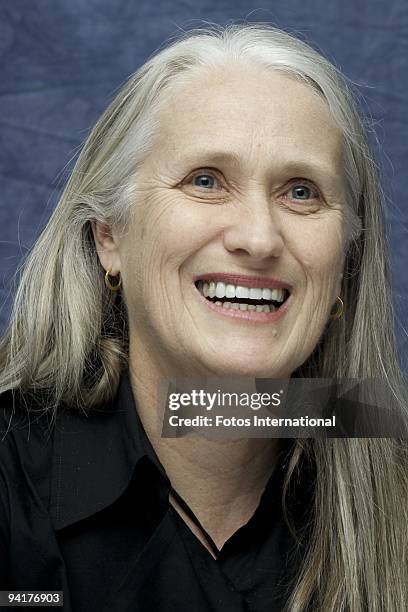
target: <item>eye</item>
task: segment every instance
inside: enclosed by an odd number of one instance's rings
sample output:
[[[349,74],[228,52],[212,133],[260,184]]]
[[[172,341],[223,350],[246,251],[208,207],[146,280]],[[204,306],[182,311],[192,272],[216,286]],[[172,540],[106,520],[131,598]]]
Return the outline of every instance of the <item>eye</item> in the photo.
[[[222,177],[220,178],[218,171],[207,168],[202,168],[190,174],[182,183],[183,186],[191,191],[212,193],[217,192],[218,196],[220,191],[224,191],[224,183]]]
[[[214,203],[221,203],[221,201],[225,201],[228,191],[225,180],[221,172],[215,169],[203,167],[205,168],[199,168],[189,174],[178,186],[180,188],[188,195],[197,200]]]
[[[288,190],[287,194],[291,199],[301,201],[307,201],[312,199],[319,198],[319,194],[316,188],[304,183],[299,183],[293,186]]]
[[[216,181],[215,177],[209,174],[201,173],[203,174],[196,174],[196,175],[192,177],[192,184],[195,186],[207,189],[212,189],[215,185]]]

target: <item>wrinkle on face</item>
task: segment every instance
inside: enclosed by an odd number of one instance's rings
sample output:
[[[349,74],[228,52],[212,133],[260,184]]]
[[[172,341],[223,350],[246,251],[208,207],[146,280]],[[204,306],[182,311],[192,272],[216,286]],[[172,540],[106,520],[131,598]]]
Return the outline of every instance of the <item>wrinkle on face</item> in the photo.
[[[344,221],[346,201],[342,156],[342,136],[323,100],[309,87],[282,74],[254,68],[245,68],[238,71],[202,72],[184,89],[180,89],[160,115],[160,129],[153,146],[138,172],[129,230],[120,247],[131,329],[135,343],[156,358],[176,364],[181,370],[217,374],[288,375],[310,355],[325,328],[344,262]],[[234,324],[211,312],[204,313],[191,280],[196,273],[222,271],[283,277],[294,285],[293,304],[279,324],[255,328]],[[294,178],[305,179],[316,184],[324,198],[315,210],[291,205],[281,196],[286,184]],[[184,185],[190,174],[198,169],[215,169],[226,184],[224,190],[211,195]]]
[[[238,72],[226,71],[227,86],[212,72],[203,73],[201,77],[191,84],[189,90],[173,97],[170,103],[161,113],[161,127],[156,145],[156,153],[162,151],[162,155],[155,156],[155,161],[162,168],[178,169],[179,175],[188,171],[188,165],[207,159],[206,150],[210,151],[216,163],[223,163],[222,157],[229,156],[228,164],[233,168],[252,177],[263,169],[263,160],[268,160],[268,147],[272,153],[278,149],[281,156],[273,161],[283,167],[286,163],[303,165],[305,161],[328,174],[339,161],[332,156],[342,154],[335,141],[341,139],[340,129],[335,131],[332,117],[324,101],[310,88],[286,75],[251,69]],[[261,91],[260,82],[256,77],[263,78],[262,74],[267,74],[268,79],[275,82],[274,89]],[[187,117],[178,111],[182,104],[190,105]],[[298,123],[301,116],[307,118],[299,135]],[[296,107],[288,108],[289,97],[296,99]],[[248,105],[248,100],[253,96],[256,91],[256,105]],[[184,146],[178,147],[174,136],[176,132]],[[229,129],[229,141],[225,143],[225,125]],[[211,123],[203,122],[203,116],[211,117]],[[313,107],[309,103],[313,96]],[[337,176],[331,178],[337,182]],[[299,145],[302,149],[299,156]]]

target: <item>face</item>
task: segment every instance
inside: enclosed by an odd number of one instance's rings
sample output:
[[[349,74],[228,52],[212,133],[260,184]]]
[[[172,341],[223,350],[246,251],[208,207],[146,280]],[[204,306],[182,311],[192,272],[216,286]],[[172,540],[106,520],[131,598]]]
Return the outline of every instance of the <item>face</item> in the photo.
[[[98,249],[103,266],[120,272],[129,316],[131,356],[135,362],[184,376],[196,375],[288,377],[309,357],[322,335],[339,290],[344,257],[345,178],[342,169],[342,138],[324,102],[310,87],[277,72],[241,67],[213,73],[195,74],[190,83],[174,91],[170,103],[160,114],[160,130],[153,147],[135,179],[136,195],[126,233],[103,239],[98,232]]]

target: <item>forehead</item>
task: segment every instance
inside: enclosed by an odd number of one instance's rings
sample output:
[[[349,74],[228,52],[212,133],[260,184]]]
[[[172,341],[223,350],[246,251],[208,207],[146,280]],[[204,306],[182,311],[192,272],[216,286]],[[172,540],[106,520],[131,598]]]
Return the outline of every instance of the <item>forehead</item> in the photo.
[[[338,164],[340,160],[342,139],[340,130],[335,123],[325,101],[308,85],[284,73],[264,68],[232,65],[233,66],[209,70],[200,69],[187,81],[176,82],[168,101],[159,112],[160,128],[154,151],[161,157],[171,155],[174,160],[193,158],[208,153],[230,153],[231,157],[243,162],[258,153],[267,158],[275,158],[278,149],[281,162],[310,161],[328,165]]]

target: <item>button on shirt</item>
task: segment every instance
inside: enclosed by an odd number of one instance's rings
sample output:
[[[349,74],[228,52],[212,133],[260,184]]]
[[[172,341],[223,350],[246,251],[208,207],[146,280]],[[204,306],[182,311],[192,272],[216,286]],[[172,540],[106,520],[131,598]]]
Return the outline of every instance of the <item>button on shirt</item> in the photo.
[[[86,412],[59,409],[54,425],[47,414],[30,411],[9,392],[0,396],[0,590],[63,590],[63,611],[136,612],[281,611],[289,596],[302,555],[283,518],[281,507],[282,483],[293,440],[282,440],[282,449],[255,513],[249,521],[231,536],[214,558],[194,534],[170,503],[171,484],[145,433],[137,412],[128,373],[124,371],[115,399],[110,406]],[[300,520],[310,501],[307,493],[296,499]],[[176,498],[197,525],[198,521],[182,499]]]

